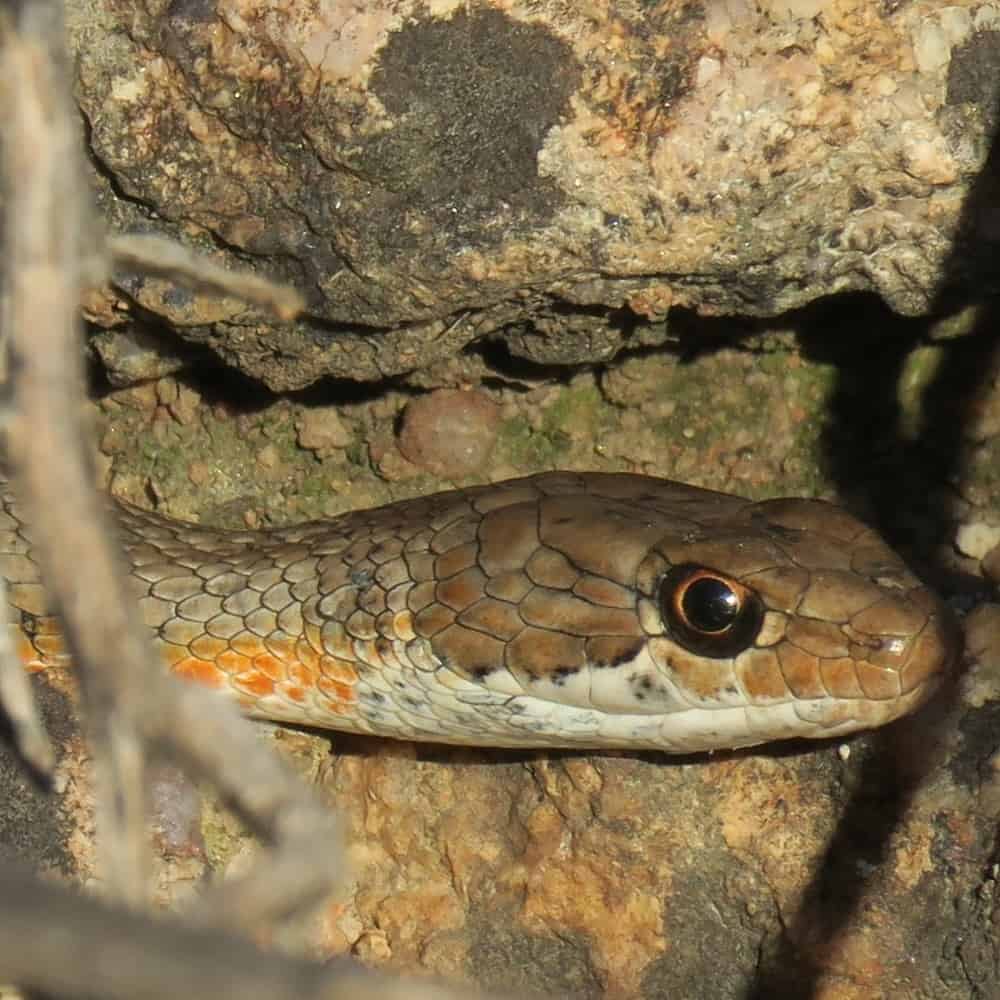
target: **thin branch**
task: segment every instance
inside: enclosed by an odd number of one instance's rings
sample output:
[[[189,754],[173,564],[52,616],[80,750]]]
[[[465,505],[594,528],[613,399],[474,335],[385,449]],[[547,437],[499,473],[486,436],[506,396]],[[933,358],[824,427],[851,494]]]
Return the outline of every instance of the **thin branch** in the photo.
[[[108,237],[107,250],[115,267],[130,268],[145,274],[162,277],[194,290],[219,295],[229,295],[268,310],[283,321],[290,321],[303,311],[305,304],[299,291],[247,272],[228,270],[174,242],[161,237],[149,235],[122,234]]]

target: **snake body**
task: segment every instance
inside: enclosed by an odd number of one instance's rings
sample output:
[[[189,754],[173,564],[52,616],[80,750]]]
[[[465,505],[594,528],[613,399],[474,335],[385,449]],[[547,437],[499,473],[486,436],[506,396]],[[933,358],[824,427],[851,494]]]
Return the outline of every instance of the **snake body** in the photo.
[[[955,633],[946,609],[874,532],[846,512],[822,501],[789,499],[758,502],[640,475],[556,472],[429,496],[313,522],[263,531],[221,531],[184,523],[116,501],[121,537],[137,599],[163,658],[175,673],[231,694],[250,716],[322,728],[444,743],[510,747],[650,748],[681,752],[745,746],[787,737],[830,737],[883,724],[918,707],[930,695],[956,655]],[[0,567],[8,584],[9,617],[25,666],[38,669],[67,661],[59,625],[46,603],[24,517],[6,494],[0,516]]]

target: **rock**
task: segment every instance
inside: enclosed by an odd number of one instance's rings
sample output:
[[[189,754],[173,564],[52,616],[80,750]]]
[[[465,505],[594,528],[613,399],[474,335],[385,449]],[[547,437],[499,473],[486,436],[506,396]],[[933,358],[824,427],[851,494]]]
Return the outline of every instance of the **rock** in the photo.
[[[608,360],[626,344],[662,342],[675,306],[703,315],[773,316],[835,292],[875,291],[903,315],[927,312],[943,280],[985,296],[999,284],[988,238],[997,225],[994,196],[971,185],[986,160],[1000,79],[1000,13],[994,5],[936,7],[871,0],[637,4],[614,0],[598,6],[539,0],[529,8],[488,0],[474,6],[417,2],[306,5],[291,19],[266,3],[250,18],[238,7],[197,3],[91,4],[72,0],[67,12],[76,61],[76,94],[88,121],[91,152],[107,176],[99,199],[112,227],[183,234],[227,266],[252,260],[262,271],[309,291],[309,319],[282,327],[238,302],[178,289],[163,279],[117,279],[131,302],[277,391],[301,387],[327,375],[374,381],[449,358],[474,339],[503,338],[512,353],[546,365]],[[117,291],[114,306],[89,305],[96,322],[124,322]],[[963,205],[967,224],[961,255],[951,255]]]
[[[164,336],[140,329],[134,328],[123,330],[112,329],[103,331],[89,340],[90,346],[97,354],[104,366],[112,386],[118,388],[156,379],[169,375],[183,368],[188,360],[189,351],[179,350],[176,342],[172,343]]]
[[[337,408],[332,406],[305,409],[296,421],[297,440],[300,447],[314,452],[320,456],[348,447],[354,440],[353,436],[341,421]]]
[[[979,704],[1000,698],[1000,627],[1000,604],[992,603],[983,603],[974,609],[968,616],[965,623],[966,645],[966,653],[977,667],[976,677],[981,685],[986,680],[991,686],[989,698],[979,698]]]
[[[434,475],[453,480],[474,474],[486,464],[496,442],[500,408],[483,392],[442,389],[412,400],[405,409],[397,444],[402,455],[413,464]]]
[[[982,560],[994,549],[1000,547],[1000,526],[980,521],[960,525],[956,533],[956,546],[961,553],[977,560]]]

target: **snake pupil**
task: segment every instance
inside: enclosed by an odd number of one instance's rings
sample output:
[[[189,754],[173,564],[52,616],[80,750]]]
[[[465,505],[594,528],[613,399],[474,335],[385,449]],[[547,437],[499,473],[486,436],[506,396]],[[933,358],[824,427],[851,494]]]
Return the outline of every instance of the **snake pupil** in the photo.
[[[735,592],[721,579],[710,577],[703,577],[696,580],[685,589],[681,602],[683,612],[689,623],[695,628],[706,633],[719,633],[729,628],[738,617],[740,610],[740,601]]]

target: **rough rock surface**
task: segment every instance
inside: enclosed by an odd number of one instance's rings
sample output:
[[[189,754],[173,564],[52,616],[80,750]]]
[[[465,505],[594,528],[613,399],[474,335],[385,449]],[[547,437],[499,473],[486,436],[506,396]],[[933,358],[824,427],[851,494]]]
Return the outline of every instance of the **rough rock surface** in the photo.
[[[950,256],[966,196],[986,159],[1000,79],[1000,4],[869,0],[731,0],[589,3],[439,0],[376,0],[372,3],[262,0],[75,0],[68,5],[77,60],[77,88],[106,216],[119,228],[163,228],[219,255],[289,280],[308,296],[310,316],[294,327],[276,327],[231,300],[213,301],[155,282],[119,275],[124,300],[90,310],[105,325],[158,318],[275,389],[302,387],[327,374],[371,381],[446,358],[473,339],[502,336],[513,353],[546,364],[606,360],[626,345],[662,341],[670,308],[684,306],[703,314],[775,315],[835,291],[874,290],[905,315],[927,311],[944,282],[989,282],[997,202],[987,197],[964,233],[965,256]]]

